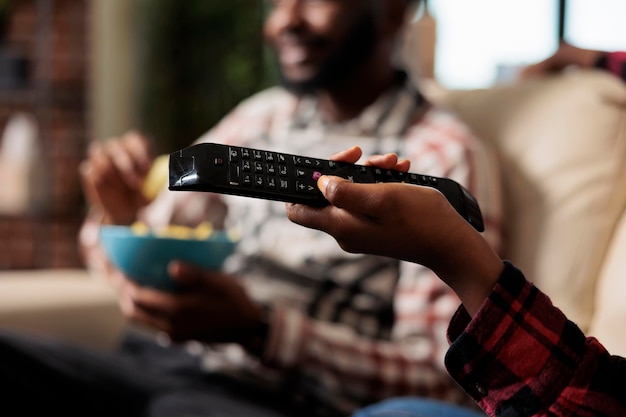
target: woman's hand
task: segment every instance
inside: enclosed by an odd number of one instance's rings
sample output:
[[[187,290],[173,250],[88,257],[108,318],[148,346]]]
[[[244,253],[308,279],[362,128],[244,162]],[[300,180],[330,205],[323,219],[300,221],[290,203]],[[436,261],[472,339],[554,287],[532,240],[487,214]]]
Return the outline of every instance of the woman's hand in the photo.
[[[321,208],[295,204],[287,204],[288,219],[298,224],[323,231],[332,235],[343,249],[349,252],[381,255],[421,264],[431,269],[458,293],[470,313],[477,310],[491,290],[503,268],[502,262],[481,235],[459,215],[442,194],[434,188],[398,183],[358,184],[338,177],[322,176],[318,181],[318,186],[331,205]],[[408,161],[399,161],[396,155],[389,154],[370,158],[365,163],[387,169],[409,170]],[[360,156],[360,149],[353,148],[335,156],[331,159],[354,163]]]

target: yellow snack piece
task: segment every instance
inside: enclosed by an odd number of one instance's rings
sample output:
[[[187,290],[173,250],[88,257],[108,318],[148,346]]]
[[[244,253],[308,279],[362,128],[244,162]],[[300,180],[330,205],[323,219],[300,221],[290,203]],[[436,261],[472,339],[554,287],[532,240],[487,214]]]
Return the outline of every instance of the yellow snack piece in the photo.
[[[195,238],[199,240],[204,240],[209,238],[213,233],[213,225],[209,222],[203,222],[193,229],[193,233]]]
[[[156,229],[152,229],[145,223],[141,221],[137,221],[130,225],[130,228],[135,235],[142,236],[146,236],[152,234],[156,237],[182,239],[207,240],[214,234],[215,230],[211,222],[203,222],[195,227],[171,224],[161,228]],[[227,237],[232,241],[238,241],[241,237],[239,232],[235,229],[228,229],[226,232]]]
[[[140,221],[137,221],[132,224],[131,224],[130,228],[134,234],[142,236],[148,235],[150,232],[150,228],[144,223]]]
[[[163,187],[167,184],[169,176],[169,155],[165,154],[160,156],[155,159],[144,181],[142,189],[144,195],[150,202],[154,199]]]
[[[239,230],[232,228],[234,229],[228,229],[227,232],[226,232],[229,239],[234,242],[238,241],[241,239],[241,235],[239,231]]]
[[[155,231],[155,235],[159,237],[173,238],[180,239],[188,239],[193,238],[194,233],[194,229],[186,226],[178,225],[169,225],[162,229]]]

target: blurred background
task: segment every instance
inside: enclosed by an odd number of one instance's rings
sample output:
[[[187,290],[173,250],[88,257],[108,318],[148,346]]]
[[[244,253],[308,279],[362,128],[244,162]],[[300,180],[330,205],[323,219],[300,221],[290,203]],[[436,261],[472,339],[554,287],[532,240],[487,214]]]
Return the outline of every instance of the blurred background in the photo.
[[[275,82],[275,67],[260,35],[264,12],[263,0],[207,1],[203,0],[0,0],[0,179],[0,269],[74,268],[82,266],[75,239],[85,211],[77,171],[89,142],[120,134],[133,127],[150,134],[160,154],[184,147],[208,129],[240,100]],[[515,69],[551,55],[562,38],[580,47],[626,51],[626,26],[622,22],[626,9],[624,0],[480,0],[429,0],[416,16],[406,44],[412,68],[449,89],[485,88],[514,79]]]

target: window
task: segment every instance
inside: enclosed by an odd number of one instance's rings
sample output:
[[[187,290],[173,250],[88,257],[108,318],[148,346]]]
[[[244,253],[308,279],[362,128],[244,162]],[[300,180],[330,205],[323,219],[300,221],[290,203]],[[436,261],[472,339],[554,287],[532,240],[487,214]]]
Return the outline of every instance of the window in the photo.
[[[559,0],[553,0],[456,0],[432,0],[427,3],[431,13],[437,21],[437,35],[435,76],[440,83],[449,88],[473,88],[488,87],[507,77],[507,71],[516,67],[544,59],[556,50],[558,43],[558,30]],[[614,50],[626,50],[626,26],[623,22],[626,11],[626,2],[622,0],[569,0],[566,9],[565,40],[580,47]]]
[[[565,37],[567,41],[577,46],[593,49],[610,50],[626,50],[626,25],[624,21],[626,17],[626,0],[569,0],[567,4]]]

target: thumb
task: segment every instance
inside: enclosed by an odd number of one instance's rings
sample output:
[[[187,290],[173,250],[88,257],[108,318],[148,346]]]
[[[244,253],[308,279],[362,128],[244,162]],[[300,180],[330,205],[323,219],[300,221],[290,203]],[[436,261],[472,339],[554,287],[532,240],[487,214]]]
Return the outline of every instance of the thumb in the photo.
[[[357,184],[343,178],[332,176],[321,176],[318,181],[318,187],[328,201],[334,206],[355,214],[360,214],[367,215],[370,208],[372,197],[372,193],[367,184]]]
[[[201,268],[192,264],[179,261],[172,261],[168,266],[168,272],[171,278],[175,280],[179,284],[184,287],[197,287],[202,284],[205,271]]]

